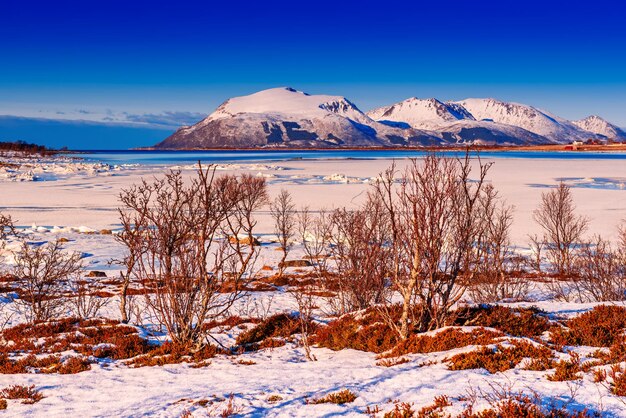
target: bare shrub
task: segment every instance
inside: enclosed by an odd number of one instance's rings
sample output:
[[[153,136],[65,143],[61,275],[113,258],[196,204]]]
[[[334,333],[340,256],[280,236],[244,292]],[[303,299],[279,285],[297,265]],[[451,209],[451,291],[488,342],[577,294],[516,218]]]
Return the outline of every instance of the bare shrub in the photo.
[[[626,221],[622,221],[622,224],[618,227],[619,238],[618,240],[619,250],[622,257],[626,257]]]
[[[317,361],[316,357],[311,353],[310,342],[310,335],[313,330],[312,324],[313,316],[313,312],[316,307],[311,286],[305,286],[303,287],[299,287],[293,290],[292,293],[298,309],[298,320],[300,327],[301,343],[305,352],[306,359],[310,361]]]
[[[0,212],[0,240],[4,241],[9,235],[14,235],[16,232],[14,225],[14,222],[10,215],[5,215]]]
[[[282,277],[285,267],[285,262],[291,248],[293,238],[296,232],[296,220],[295,205],[289,192],[282,188],[279,194],[270,205],[270,211],[274,224],[274,231],[277,236],[281,249],[283,255],[279,263],[279,277]]]
[[[458,284],[459,279],[466,280],[473,274],[472,269],[476,266],[474,246],[479,226],[479,201],[490,164],[484,164],[478,159],[479,170],[477,179],[471,179],[472,168],[469,153],[461,160],[432,154],[427,156],[421,164],[412,160],[400,179],[400,184],[395,188],[395,167],[393,166],[382,175],[374,187],[373,196],[380,201],[389,219],[391,230],[389,244],[392,251],[391,257],[393,261],[390,272],[391,281],[402,297],[403,311],[399,321],[394,323],[394,328],[402,338],[407,338],[410,325],[419,331],[433,330],[444,325],[451,307],[462,297],[463,290]],[[410,316],[414,306],[417,314],[413,321]]]
[[[508,299],[520,300],[526,296],[528,288],[528,280],[519,277],[520,271],[518,260],[511,248],[510,235],[510,230],[513,220],[513,207],[507,204],[499,198],[498,193],[492,185],[488,184],[484,188],[479,200],[479,223],[475,248],[476,253],[475,260],[475,272],[468,282],[470,295],[475,302],[482,303],[490,303]]]
[[[124,268],[120,272],[121,285],[119,295],[119,308],[121,319],[123,323],[129,323],[133,311],[133,304],[131,298],[129,298],[128,291],[133,278],[137,279],[136,274],[136,265],[146,247],[142,243],[143,227],[149,222],[146,218],[148,213],[144,210],[138,210],[141,206],[140,202],[134,202],[134,210],[129,208],[129,205],[133,199],[131,194],[139,191],[135,190],[122,191],[119,196],[120,201],[124,203],[125,208],[118,208],[119,219],[123,229],[114,235],[115,240],[124,246],[126,251],[122,259],[116,260],[111,260],[111,262],[122,266]]]
[[[88,283],[79,277],[74,277],[69,280],[70,289],[73,297],[69,297],[69,302],[73,316],[83,320],[91,318],[97,317],[101,309],[108,303],[108,299],[100,296],[90,291]]]
[[[570,187],[561,182],[558,187],[542,194],[541,202],[538,208],[533,212],[533,217],[543,230],[547,256],[555,272],[562,276],[571,276],[575,261],[576,244],[578,244],[588,227],[589,222],[587,218],[576,214],[576,209]]]
[[[317,215],[313,214],[308,207],[303,207],[298,214],[298,234],[301,241],[306,256],[311,262],[318,280],[328,277],[329,271],[328,257],[329,253],[330,238],[332,234],[332,224],[329,213],[322,208]]]
[[[67,305],[67,299],[65,293],[69,279],[81,272],[83,268],[80,253],[67,253],[62,248],[61,243],[57,241],[37,246],[23,242],[19,250],[14,253],[15,261],[13,272],[20,285],[20,298],[15,301],[23,309],[27,320],[32,323],[49,320],[60,314]]]
[[[391,248],[387,245],[389,238],[389,224],[381,200],[370,196],[359,210],[337,209],[332,216],[331,253],[335,261],[337,274],[333,281],[333,288],[337,293],[337,297],[331,302],[335,302],[335,311],[341,314],[357,310],[365,309],[376,304],[380,304],[385,300],[386,282],[391,266]]]
[[[533,271],[539,275],[542,275],[542,264],[544,255],[545,243],[544,238],[535,234],[533,235],[529,235],[530,245],[530,256],[528,257],[527,264],[530,268],[532,272]]]
[[[153,293],[146,294],[147,305],[160,325],[166,329],[173,342],[183,345],[191,344],[202,345],[206,333],[203,324],[224,314],[241,294],[243,282],[249,279],[258,253],[252,231],[256,224],[252,213],[267,202],[266,181],[249,175],[216,177],[213,168],[204,169],[200,166],[188,186],[179,171],[172,171],[163,178],[133,186],[121,193],[122,211],[129,214],[121,219],[125,229],[136,229],[140,231],[128,244],[139,247],[128,250],[136,257],[131,269],[133,276],[147,281]]]
[[[578,290],[579,300],[584,301],[597,302],[626,300],[626,267],[619,252],[613,249],[612,244],[597,235],[593,240],[582,245],[575,265],[576,277],[572,285]]]

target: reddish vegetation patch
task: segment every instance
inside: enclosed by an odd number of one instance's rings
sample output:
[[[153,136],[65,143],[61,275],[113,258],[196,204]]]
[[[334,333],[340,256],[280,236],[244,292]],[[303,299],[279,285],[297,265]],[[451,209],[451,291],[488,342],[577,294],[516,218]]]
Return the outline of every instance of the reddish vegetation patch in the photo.
[[[477,328],[470,331],[466,332],[458,328],[447,328],[433,335],[426,335],[414,334],[402,341],[388,353],[384,357],[395,357],[410,353],[426,353],[446,351],[471,345],[485,345],[494,343],[496,340],[504,336],[501,332],[489,330],[482,328]]]
[[[308,404],[319,404],[328,403],[339,404],[339,405],[353,402],[358,397],[353,392],[347,389],[342,390],[337,392],[331,393],[325,396],[319,398],[313,399],[307,401]]]
[[[374,308],[371,308],[357,314],[347,314],[338,319],[331,322],[326,326],[320,327],[316,334],[312,340],[314,344],[337,351],[347,348],[377,353],[381,353],[392,349],[399,341],[397,333],[389,327],[378,310]]]
[[[582,378],[581,374],[582,370],[579,357],[573,353],[571,360],[561,360],[556,363],[555,372],[547,376],[548,380],[553,381],[565,381],[578,380]]]
[[[198,350],[193,347],[184,346],[170,342],[166,342],[160,346],[155,348],[148,353],[137,357],[126,363],[134,367],[155,366],[162,366],[168,364],[189,363],[193,363],[197,366],[201,367],[209,364],[207,360],[213,358],[218,353],[218,349],[212,345],[207,345]]]
[[[0,346],[0,373],[10,374],[32,372],[71,374],[89,370],[91,361],[87,357],[118,359],[127,359],[149,352],[152,348],[147,341],[139,336],[136,328],[109,319],[98,319],[82,321],[74,318],[65,319],[32,325],[22,324],[4,331],[1,335],[4,342]],[[60,353],[72,351],[78,355],[62,358]]]
[[[550,323],[546,317],[542,316],[543,312],[535,308],[522,308],[514,309],[501,306],[495,306],[483,305],[481,306],[457,310],[455,314],[456,318],[454,322],[455,325],[469,325],[495,328],[511,336],[533,338],[541,335],[550,328]]]
[[[496,306],[482,306],[477,308],[462,309],[453,313],[450,325],[462,325],[494,328],[499,331],[490,331],[483,329],[466,333],[456,328],[445,330],[432,337],[417,333],[410,334],[404,342],[399,339],[396,332],[391,328],[377,309],[371,308],[359,314],[348,314],[330,323],[325,327],[321,327],[314,338],[314,342],[320,346],[336,350],[348,348],[377,353],[381,353],[392,350],[391,357],[411,353],[422,353],[448,350],[474,344],[478,345],[489,344],[505,334],[515,336],[536,337],[549,329],[550,322],[536,309],[512,309]],[[399,307],[392,307],[391,314],[392,320],[396,320],[399,315]]]
[[[626,308],[622,307],[605,305],[600,305],[589,311],[575,317],[565,322],[565,328],[557,328],[552,331],[552,340],[557,346],[574,345],[579,346],[579,345],[599,347],[608,347],[618,342],[622,342],[624,330],[626,326]]]
[[[542,359],[547,362],[551,360],[553,356],[552,351],[544,346],[536,346],[526,341],[514,341],[510,347],[505,347],[501,345],[497,345],[494,347],[484,347],[472,352],[457,354],[449,359],[451,370],[462,370],[483,368],[491,373],[502,372],[514,368],[525,358],[538,359]]]
[[[300,332],[300,323],[298,318],[285,313],[274,315],[262,321],[255,326],[239,335],[236,340],[237,344],[249,350],[254,350],[262,348],[268,348],[277,347],[284,344],[284,340],[281,339],[287,338],[294,334]],[[315,324],[310,324],[311,329],[315,329]]]
[[[536,396],[529,396],[521,392],[513,393],[506,391],[501,391],[486,397],[490,407],[474,413],[473,401],[457,416],[464,418],[518,418],[522,417],[529,418],[588,418],[600,416],[596,414],[590,414],[587,410],[571,412],[563,408],[549,407],[544,407],[540,398]],[[393,409],[383,415],[384,418],[442,418],[451,416],[444,409],[453,405],[450,399],[443,395],[436,397],[431,404],[415,410],[413,404],[396,400]],[[379,416],[380,410],[379,406],[367,408],[366,412],[373,416]]]
[[[17,399],[21,399],[23,404],[33,404],[39,401],[45,397],[37,390],[36,390],[34,385],[30,386],[15,385],[4,388],[0,392],[0,397],[13,400]]]
[[[626,370],[621,366],[615,365],[617,366],[613,366],[609,374],[612,380],[611,386],[611,390],[615,395],[620,396],[626,396]]]

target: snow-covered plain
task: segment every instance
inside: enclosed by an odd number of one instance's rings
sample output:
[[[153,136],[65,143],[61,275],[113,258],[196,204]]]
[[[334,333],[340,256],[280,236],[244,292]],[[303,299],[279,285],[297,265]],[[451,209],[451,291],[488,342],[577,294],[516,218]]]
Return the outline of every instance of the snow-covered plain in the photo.
[[[546,379],[547,372],[534,372],[515,368],[504,373],[490,374],[484,370],[451,371],[440,360],[472,347],[442,353],[409,355],[410,362],[389,368],[376,365],[375,354],[349,350],[335,352],[321,348],[312,348],[318,362],[306,362],[302,348],[289,344],[282,347],[245,354],[245,359],[257,363],[249,365],[238,364],[236,359],[218,355],[208,367],[196,368],[183,364],[133,369],[123,365],[93,364],[92,370],[73,375],[44,374],[0,375],[0,387],[16,384],[36,385],[46,397],[35,405],[24,405],[11,401],[7,413],[13,416],[180,416],[186,409],[198,416],[221,412],[230,393],[243,416],[362,416],[367,408],[377,405],[384,411],[391,409],[393,400],[412,402],[418,407],[431,403],[435,396],[444,394],[455,400],[477,389],[488,392],[496,386],[535,393],[575,410],[586,407],[607,416],[626,416],[626,401],[611,395],[607,387],[593,381],[587,373],[582,380],[571,382],[551,382]],[[66,249],[83,252],[88,269],[106,271],[111,277],[117,270],[109,261],[120,256],[122,249],[110,235],[91,233],[100,229],[117,229],[117,197],[120,190],[146,177],[162,174],[170,167],[135,166],[111,171],[59,171],[44,181],[24,182],[0,181],[0,211],[13,215],[23,233],[36,242],[67,238]],[[522,248],[528,245],[527,235],[540,232],[532,220],[532,211],[539,202],[541,192],[563,181],[571,185],[579,211],[591,219],[590,233],[614,238],[617,224],[626,217],[626,165],[620,160],[506,159],[495,158],[489,177],[505,199],[516,207],[512,241]],[[361,201],[371,179],[391,164],[388,160],[285,161],[277,164],[224,164],[220,172],[246,172],[266,177],[271,196],[284,187],[289,190],[298,204],[314,209],[356,206]],[[283,292],[251,293],[234,308],[232,313],[243,315],[253,306],[268,313],[295,310],[295,301]],[[258,234],[263,245],[258,265],[276,265],[280,255],[273,240],[269,213],[265,209],[258,214]],[[510,305],[536,306],[556,316],[568,317],[591,308],[592,304],[556,302],[545,298],[540,288],[536,290],[534,301]],[[317,397],[345,388],[352,390],[359,397],[348,405],[306,404],[306,397]],[[233,328],[215,336],[225,343],[233,340],[239,329]],[[102,312],[109,317],[118,317],[113,300]],[[461,401],[446,412],[460,412]],[[191,175],[193,166],[176,167]],[[205,407],[196,403],[204,399],[214,402]],[[272,403],[267,400],[274,394],[283,399]],[[397,166],[401,170],[408,162],[399,159]],[[15,324],[22,319],[14,315],[10,323]],[[292,258],[302,256],[297,247]],[[432,360],[439,361],[432,365],[420,365]],[[319,319],[324,321],[324,312],[320,309]]]
[[[540,232],[532,220],[532,211],[537,207],[542,192],[562,181],[573,187],[574,199],[580,213],[591,218],[591,232],[614,238],[617,224],[626,217],[626,165],[623,160],[516,158],[485,158],[482,162],[493,162],[488,178],[508,202],[516,207],[512,240],[517,245],[527,244],[527,235]],[[196,167],[192,164],[172,166],[146,166],[139,165],[115,166],[113,170],[98,172],[96,168],[81,171],[57,168],[64,171],[46,181],[22,182],[0,181],[1,198],[0,209],[11,213],[20,226],[29,227],[33,224],[50,228],[54,226],[86,226],[97,230],[105,228],[113,229],[117,227],[117,199],[121,190],[140,180],[164,173],[171,168],[180,169],[190,176]],[[353,207],[359,204],[371,180],[391,165],[392,160],[376,159],[372,160],[307,160],[270,163],[220,163],[217,170],[224,173],[249,173],[267,178],[270,195],[275,196],[281,188],[288,188],[299,206],[308,206],[313,210],[322,208]],[[260,233],[272,232],[268,210],[263,210],[258,215]],[[408,164],[408,160],[396,160],[397,169],[401,170]],[[75,162],[80,167],[89,163]]]

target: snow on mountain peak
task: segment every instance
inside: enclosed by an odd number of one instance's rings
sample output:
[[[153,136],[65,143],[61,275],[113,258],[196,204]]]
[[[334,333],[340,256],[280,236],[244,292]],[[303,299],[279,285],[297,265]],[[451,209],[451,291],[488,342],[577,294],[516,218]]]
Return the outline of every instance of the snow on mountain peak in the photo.
[[[626,132],[620,128],[614,125],[597,115],[591,115],[586,118],[571,122],[580,128],[592,133],[600,135],[612,139],[617,139],[622,140],[626,139]]]
[[[444,103],[434,98],[422,99],[412,97],[395,104],[375,109],[367,113],[372,119],[385,122],[402,122],[406,123],[412,127],[422,129],[436,129],[444,125],[466,119],[474,120],[473,116],[462,107],[456,104]]]
[[[216,111],[208,117],[213,120],[230,117],[241,113],[263,114],[306,115],[313,117],[321,117],[326,112],[330,112],[348,115],[363,114],[355,105],[343,97],[339,96],[319,95],[311,95],[289,87],[281,87],[264,90],[247,96],[231,98],[218,107]]]

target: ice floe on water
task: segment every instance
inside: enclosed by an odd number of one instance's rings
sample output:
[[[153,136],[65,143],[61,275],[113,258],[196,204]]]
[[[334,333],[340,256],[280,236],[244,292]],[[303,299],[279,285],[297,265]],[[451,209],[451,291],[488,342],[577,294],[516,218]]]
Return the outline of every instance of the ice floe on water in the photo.
[[[78,176],[87,177],[106,175],[111,175],[115,173],[133,167],[130,165],[115,165],[99,162],[90,162],[74,158],[63,156],[49,156],[45,157],[35,156],[25,156],[17,157],[12,155],[8,156],[4,155],[0,157],[0,181],[11,181],[15,182],[28,181],[47,181]]]

